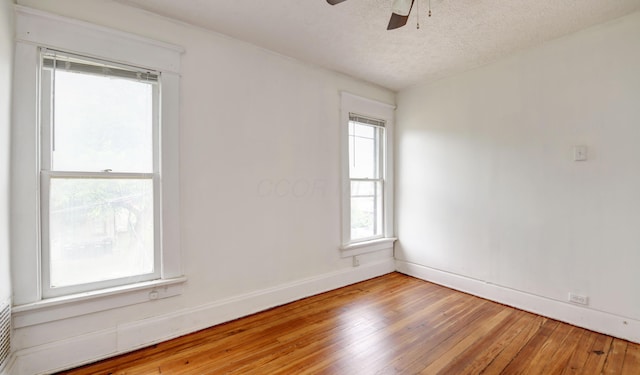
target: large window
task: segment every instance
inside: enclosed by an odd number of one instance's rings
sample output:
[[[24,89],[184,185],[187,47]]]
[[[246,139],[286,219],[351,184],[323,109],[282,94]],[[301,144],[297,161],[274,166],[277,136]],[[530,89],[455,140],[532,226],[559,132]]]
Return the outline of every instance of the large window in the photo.
[[[352,242],[381,238],[384,234],[384,219],[385,153],[385,135],[384,131],[385,121],[368,118],[354,114],[349,115],[349,168],[350,190],[350,238]]]
[[[18,7],[16,11],[16,33],[11,163],[11,254],[14,326],[18,328],[180,294],[185,278],[182,272],[180,244],[179,143],[179,111],[181,47],[24,8]]]
[[[41,55],[40,91],[41,95],[41,197],[43,296],[48,297],[159,278],[158,227],[154,219],[157,210],[158,154],[158,73],[61,52],[42,49]]]
[[[342,172],[342,256],[346,257],[374,251],[391,250],[395,239],[393,235],[393,140],[394,106],[343,92],[341,98]]]

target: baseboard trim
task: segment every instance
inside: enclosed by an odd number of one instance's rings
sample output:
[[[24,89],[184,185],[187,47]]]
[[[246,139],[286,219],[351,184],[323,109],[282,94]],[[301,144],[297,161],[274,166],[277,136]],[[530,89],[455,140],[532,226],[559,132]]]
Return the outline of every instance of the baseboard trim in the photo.
[[[274,307],[396,271],[393,257],[384,260],[351,268],[344,269],[249,293],[203,305],[185,309],[175,312],[125,324],[109,329],[17,351],[15,355],[15,362],[11,374],[41,374],[64,370],[148,346]]]
[[[401,273],[500,303],[597,332],[638,343],[640,343],[640,321],[621,316],[535,295],[463,276],[404,261],[396,260],[396,270]]]

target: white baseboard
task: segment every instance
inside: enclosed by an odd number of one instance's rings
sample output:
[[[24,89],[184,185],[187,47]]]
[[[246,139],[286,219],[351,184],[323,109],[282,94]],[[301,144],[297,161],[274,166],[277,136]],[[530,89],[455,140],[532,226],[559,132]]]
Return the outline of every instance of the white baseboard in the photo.
[[[42,374],[67,369],[151,345],[277,306],[389,273],[395,270],[394,258],[384,260],[296,281],[291,283],[261,290],[160,316],[124,324],[114,328],[21,350],[15,353],[15,363],[11,375],[23,375]]]
[[[621,316],[535,295],[455,274],[407,262],[396,260],[396,270],[401,273],[441,285],[513,307],[608,335],[638,343],[640,343],[640,321]]]

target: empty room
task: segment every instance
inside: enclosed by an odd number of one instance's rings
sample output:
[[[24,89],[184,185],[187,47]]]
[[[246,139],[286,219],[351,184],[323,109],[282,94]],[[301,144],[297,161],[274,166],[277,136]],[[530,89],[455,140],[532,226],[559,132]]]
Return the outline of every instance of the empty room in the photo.
[[[465,0],[0,0],[0,375],[85,374],[640,374],[640,0]]]

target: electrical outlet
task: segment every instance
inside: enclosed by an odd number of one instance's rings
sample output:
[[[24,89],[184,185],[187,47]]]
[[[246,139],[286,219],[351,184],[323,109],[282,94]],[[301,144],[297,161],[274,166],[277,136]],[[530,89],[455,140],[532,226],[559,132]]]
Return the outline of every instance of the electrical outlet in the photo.
[[[569,293],[569,299],[568,297],[569,302],[570,302],[583,305],[588,305],[588,297],[586,296],[576,294],[572,293]]]
[[[354,267],[358,267],[360,264],[359,260],[357,256],[353,256],[352,261],[352,266]]]

